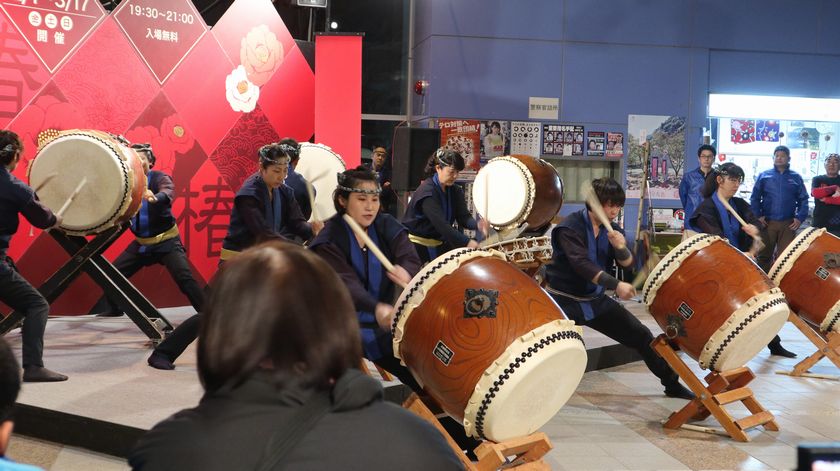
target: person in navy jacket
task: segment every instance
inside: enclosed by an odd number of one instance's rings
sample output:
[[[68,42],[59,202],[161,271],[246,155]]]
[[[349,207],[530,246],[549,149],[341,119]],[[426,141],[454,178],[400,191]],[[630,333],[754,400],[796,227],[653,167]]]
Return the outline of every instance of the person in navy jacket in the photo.
[[[761,231],[765,246],[757,255],[756,261],[763,270],[768,271],[772,266],[774,255],[781,253],[795,237],[796,231],[808,216],[808,202],[809,196],[801,176],[790,168],[790,151],[786,146],[780,145],[774,150],[774,168],[764,171],[757,176],[751,197],[751,209],[758,219],[767,226]]]
[[[716,150],[714,146],[704,144],[698,148],[697,152],[699,164],[698,168],[684,174],[679,187],[679,195],[684,211],[684,226],[685,230],[697,232],[702,232],[700,229],[693,225],[690,221],[696,209],[700,204],[703,199],[701,194],[705,183],[706,176],[710,173],[716,154]]]
[[[43,358],[43,339],[50,307],[46,299],[24,278],[20,275],[7,253],[12,238],[19,226],[19,214],[23,215],[33,226],[42,229],[49,229],[60,225],[61,219],[39,201],[33,189],[12,174],[19,162],[23,149],[23,144],[18,135],[10,130],[0,130],[0,301],[25,315],[22,329],[22,351],[23,381],[28,382],[49,382],[66,380],[67,376],[52,371],[44,367]]]

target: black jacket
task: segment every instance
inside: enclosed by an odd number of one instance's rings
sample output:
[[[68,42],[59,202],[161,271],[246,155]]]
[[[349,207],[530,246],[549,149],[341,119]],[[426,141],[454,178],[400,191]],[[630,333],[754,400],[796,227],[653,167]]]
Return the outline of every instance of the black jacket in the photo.
[[[721,218],[712,198],[705,198],[696,209],[690,220],[692,226],[699,229],[703,233],[711,234],[726,238],[723,232]],[[748,223],[756,226],[761,229],[761,224],[752,211],[749,203],[738,197],[733,197],[730,201],[731,207]],[[742,230],[738,230],[738,249],[742,251],[747,251],[751,248],[753,239]]]
[[[331,392],[316,392],[289,387],[279,389],[272,385],[267,377],[256,375],[234,390],[206,395],[195,408],[182,411],[160,423],[142,437],[129,457],[129,463],[134,470],[196,470],[205,471],[256,470],[265,453],[266,446],[273,434],[284,427],[295,412],[313,394],[331,394],[331,409],[298,442],[282,461],[286,470],[460,470],[462,466],[439,432],[428,423],[411,413],[393,404],[383,402],[381,384],[356,370],[350,370],[339,379]]]

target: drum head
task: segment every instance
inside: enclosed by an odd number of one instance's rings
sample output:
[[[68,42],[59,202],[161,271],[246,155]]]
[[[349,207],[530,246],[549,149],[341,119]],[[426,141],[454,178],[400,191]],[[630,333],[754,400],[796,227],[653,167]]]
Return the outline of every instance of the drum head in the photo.
[[[487,163],[476,176],[472,189],[473,202],[477,212],[485,218],[496,228],[513,228],[525,222],[534,202],[536,187],[529,170],[517,160],[509,157],[498,157]]]
[[[332,197],[337,184],[337,174],[346,170],[346,166],[342,158],[328,147],[322,144],[301,143],[300,158],[295,170],[300,174],[312,185],[316,193],[313,214],[309,221],[313,221],[315,215],[320,220],[325,220],[333,216],[336,212]]]
[[[585,371],[587,360],[586,350],[580,336],[581,328],[570,321],[556,321],[540,327],[522,337],[509,347],[504,357],[497,360],[484,373],[478,383],[465,413],[465,429],[474,436],[484,437],[497,442],[528,435],[537,430],[554,417],[575,391]]]
[[[103,133],[84,131],[73,131],[61,135],[48,143],[39,151],[32,163],[29,172],[30,185],[37,190],[38,198],[55,213],[65,204],[84,178],[86,182],[64,213],[61,228],[71,233],[84,234],[98,232],[111,226],[123,213],[131,200],[133,170],[123,157],[122,152],[132,152]]]

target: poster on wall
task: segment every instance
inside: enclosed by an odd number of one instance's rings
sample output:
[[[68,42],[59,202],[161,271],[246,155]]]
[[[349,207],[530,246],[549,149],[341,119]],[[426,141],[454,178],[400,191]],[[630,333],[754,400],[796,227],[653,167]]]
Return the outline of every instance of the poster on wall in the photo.
[[[607,135],[607,139],[605,156],[609,158],[620,158],[624,156],[624,134],[620,132],[609,132]]]
[[[509,121],[483,121],[481,124],[481,163],[482,165],[492,158],[505,155],[510,154],[511,130]]]
[[[583,156],[584,138],[584,127],[577,125],[554,125],[544,124],[543,129],[544,138],[543,145],[543,153],[550,155],[575,156]]]
[[[685,162],[685,129],[686,121],[685,117],[667,116],[629,115],[628,124],[628,152],[626,194],[628,198],[640,198],[643,179],[643,143],[647,142],[650,148],[648,171],[648,177],[650,196],[655,199],[679,199],[678,190]]]
[[[465,173],[477,172],[480,167],[480,161],[479,157],[480,147],[480,134],[481,122],[477,120],[447,119],[438,119],[438,126],[441,131],[441,146],[460,153],[464,159],[465,163]]]
[[[755,120],[745,119],[732,119],[730,127],[730,141],[736,144],[743,144],[755,142],[756,138],[755,132],[756,124]]]
[[[605,132],[595,131],[591,131],[587,133],[587,156],[594,157],[603,157],[605,153]]]
[[[548,155],[563,155],[563,132],[560,131],[561,126],[553,124],[543,124],[543,154]]]
[[[542,124],[538,122],[531,122],[513,121],[511,124],[511,138],[510,153],[528,155],[534,157],[539,157],[541,153],[540,145]]]
[[[756,120],[756,141],[773,142],[779,142],[780,124],[779,120]]]

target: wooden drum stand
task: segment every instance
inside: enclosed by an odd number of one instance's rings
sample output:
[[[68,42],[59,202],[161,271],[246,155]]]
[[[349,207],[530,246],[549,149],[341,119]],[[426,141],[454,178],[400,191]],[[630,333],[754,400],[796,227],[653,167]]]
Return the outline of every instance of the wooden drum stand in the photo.
[[[791,311],[788,320],[796,326],[813,344],[817,349],[817,351],[804,359],[794,366],[793,371],[779,371],[776,373],[787,375],[814,378],[840,380],[840,377],[836,376],[808,373],[808,370],[823,358],[827,358],[836,366],[840,369],[840,334],[833,331],[824,334],[805,321],[798,315]]]
[[[751,389],[745,386],[756,377],[747,366],[723,372],[712,372],[705,376],[705,385],[680,358],[667,341],[664,335],[660,335],[651,343],[652,347],[671,367],[694,393],[696,397],[680,410],[675,412],[663,423],[665,428],[672,429],[684,428],[684,429],[724,435],[742,442],[751,441],[746,431],[752,427],[762,426],[767,430],[778,431],[779,428],[772,413],[764,408],[754,397]],[[722,406],[740,401],[748,408],[752,415],[736,420]],[[705,419],[712,414],[723,427],[723,430],[710,427],[687,424],[691,420],[700,421]]]

